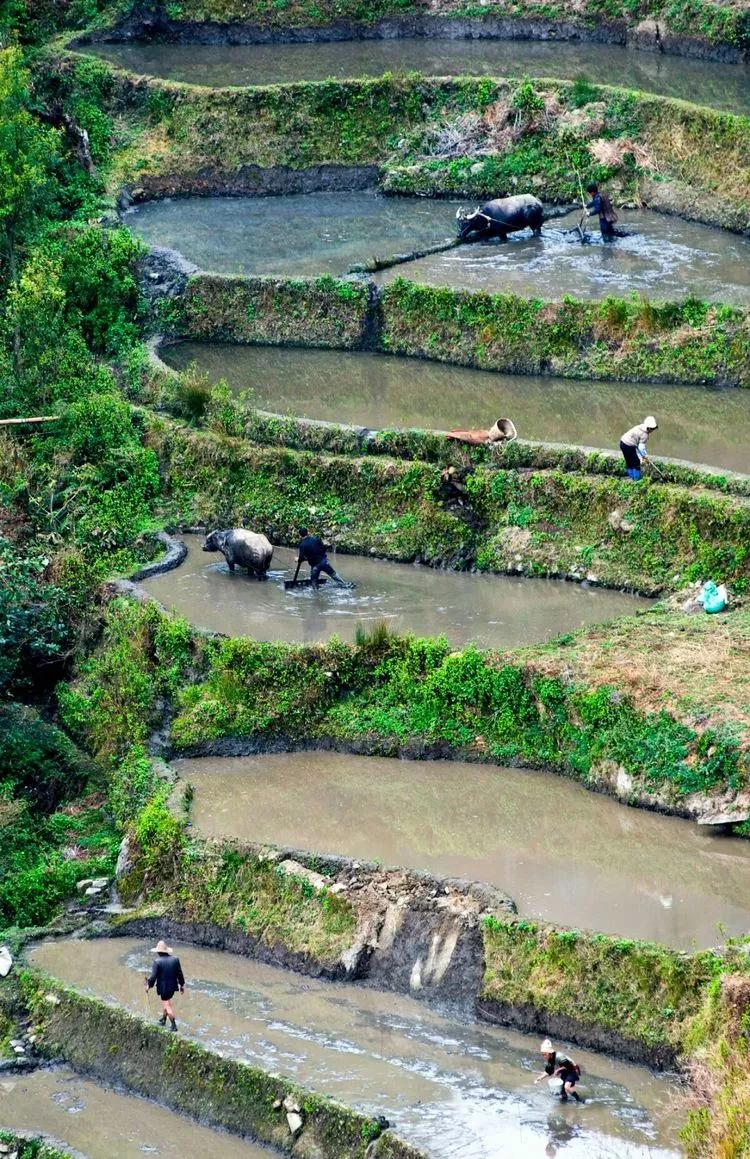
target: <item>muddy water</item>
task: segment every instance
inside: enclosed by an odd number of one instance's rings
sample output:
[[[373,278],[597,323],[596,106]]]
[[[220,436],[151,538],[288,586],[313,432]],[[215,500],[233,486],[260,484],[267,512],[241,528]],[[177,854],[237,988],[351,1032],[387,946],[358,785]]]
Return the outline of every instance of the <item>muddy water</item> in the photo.
[[[432,202],[413,198],[387,198],[372,192],[320,193],[278,197],[194,198],[148,202],[124,215],[127,226],[148,244],[166,246],[178,251],[205,271],[224,274],[309,276],[346,273],[353,265],[433,246],[454,237],[457,202],[442,202],[436,207]]]
[[[506,244],[495,241],[465,245],[380,272],[375,279],[384,285],[401,276],[418,283],[476,291],[511,292],[557,301],[566,295],[594,299],[638,293],[656,301],[674,301],[690,296],[735,304],[750,305],[750,239],[696,223],[645,211],[619,211],[620,227],[630,235],[605,244],[598,231],[597,219],[591,219],[588,244],[582,245],[578,234],[565,232],[577,224],[581,213],[547,224],[539,238],[527,232],[511,235]],[[433,212],[440,214],[440,205],[436,204]]]
[[[176,570],[145,581],[143,586],[151,595],[199,627],[233,636],[250,636],[263,641],[312,642],[328,640],[333,634],[351,642],[358,625],[370,626],[384,619],[392,630],[423,636],[445,635],[454,646],[464,646],[471,641],[485,647],[509,647],[534,642],[647,607],[649,602],[623,593],[588,588],[569,583],[513,577],[464,574],[374,560],[358,556],[329,556],[340,575],[358,585],[354,590],[342,589],[330,582],[316,590],[307,588],[284,591],[282,579],[294,575],[296,552],[276,547],[268,580],[250,579],[245,572],[230,573],[223,557],[202,551],[203,536],[183,535],[188,548],[188,559]]]
[[[163,1159],[250,1159],[272,1159],[275,1153],[220,1131],[211,1130],[144,1099],[117,1092],[78,1075],[67,1067],[40,1070],[26,1075],[0,1075],[0,1127],[28,1134],[42,1134],[91,1159],[142,1159],[144,1154]]]
[[[737,471],[750,471],[750,407],[743,391],[713,391],[692,387],[594,382],[498,374],[382,355],[196,343],[183,343],[161,348],[160,357],[178,371],[194,363],[214,381],[225,379],[235,391],[252,389],[254,403],[263,409],[305,417],[366,426],[372,429],[387,427],[419,427],[446,430],[456,426],[479,427],[501,414],[512,417],[522,437],[537,440],[614,448],[636,417],[651,413],[658,415],[659,431],[652,441],[654,452]]]
[[[176,761],[180,775],[196,789],[191,813],[195,826],[206,834],[279,844],[492,883],[511,895],[523,915],[632,938],[654,940],[680,948],[708,947],[722,942],[719,925],[733,936],[750,932],[750,845],[737,840],[712,837],[688,822],[628,808],[568,780],[541,773],[455,762],[407,761],[324,752],[307,752],[226,759],[210,758]]]
[[[426,75],[520,76],[525,75],[573,79],[582,75],[594,82],[624,86],[699,103],[737,113],[750,112],[750,69],[628,50],[621,47],[588,44],[490,40],[404,39],[308,44],[242,45],[181,45],[154,42],[142,44],[99,44],[86,50],[134,72],[213,87],[256,85],[333,78],[343,79],[417,70]]]
[[[183,1032],[206,1046],[281,1074],[372,1113],[385,1114],[401,1134],[442,1159],[533,1159],[561,1151],[572,1159],[637,1158],[663,1159],[678,1154],[668,1081],[651,1076],[647,1071],[576,1051],[585,1076],[586,1106],[560,1106],[544,1084],[534,1087],[531,1081],[538,1064],[538,1039],[449,1020],[408,998],[300,977],[226,953],[177,946],[188,980],[186,995],[178,1000],[177,1018]],[[60,979],[145,1016],[141,977],[150,964],[149,942],[116,939],[96,942],[61,941],[40,946],[31,954],[34,961]]]

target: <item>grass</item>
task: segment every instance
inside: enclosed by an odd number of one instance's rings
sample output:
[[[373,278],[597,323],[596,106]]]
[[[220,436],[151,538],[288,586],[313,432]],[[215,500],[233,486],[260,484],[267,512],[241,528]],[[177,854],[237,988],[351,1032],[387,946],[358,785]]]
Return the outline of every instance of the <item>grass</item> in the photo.
[[[194,841],[184,844],[170,871],[149,878],[149,858],[152,852],[144,845],[126,885],[126,894],[138,893],[146,882],[152,881],[148,900],[163,906],[173,920],[202,924],[206,923],[244,932],[270,948],[281,945],[289,952],[303,955],[329,967],[334,967],[345,950],[351,945],[356,927],[356,917],[348,901],[324,891],[316,892],[306,880],[281,873],[273,862],[262,862],[256,855],[225,844]]]
[[[661,609],[648,616],[591,628],[585,634],[573,636],[563,652],[555,644],[523,652],[525,660],[540,673],[559,676],[565,670],[574,674],[574,678],[590,685],[611,685],[622,689],[639,709],[652,710],[662,708],[688,723],[700,719],[704,725],[734,725],[744,733],[750,729],[750,610],[744,608],[719,617],[683,615]]]

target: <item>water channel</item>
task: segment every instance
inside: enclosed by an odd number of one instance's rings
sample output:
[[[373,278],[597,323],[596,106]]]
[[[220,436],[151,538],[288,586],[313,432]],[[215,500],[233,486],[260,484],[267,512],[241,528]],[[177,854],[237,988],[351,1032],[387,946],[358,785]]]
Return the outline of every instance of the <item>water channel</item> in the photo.
[[[191,814],[194,826],[207,836],[266,842],[491,883],[511,895],[522,915],[630,938],[653,940],[682,949],[704,948],[722,943],[724,933],[741,936],[750,932],[750,843],[710,835],[687,821],[629,808],[565,778],[537,772],[447,761],[412,761],[313,751],[237,758],[207,758],[176,761],[175,768],[195,788]]]
[[[544,1084],[535,1087],[531,1080],[539,1068],[538,1039],[496,1029],[458,1022],[406,997],[303,977],[227,953],[177,946],[188,981],[186,996],[178,999],[177,1016],[182,1031],[205,1047],[278,1073],[368,1112],[387,1116],[399,1134],[441,1159],[534,1159],[559,1153],[570,1159],[669,1159],[679,1154],[668,1079],[576,1049],[575,1056],[582,1066],[585,1106],[559,1105]],[[56,941],[40,945],[31,952],[31,961],[61,980],[144,1017],[142,977],[150,966],[149,941],[120,940]]]
[[[205,271],[237,275],[281,275],[297,277],[346,274],[352,266],[437,245],[455,236],[455,214],[459,202],[433,202],[417,198],[387,197],[371,192],[336,192],[263,197],[201,197],[147,202],[125,213],[125,224],[148,245],[162,245],[176,250]]]
[[[750,405],[745,393],[739,390],[709,390],[699,387],[570,380],[494,373],[375,354],[186,342],[159,348],[160,357],[174,369],[183,370],[193,363],[214,382],[226,380],[234,391],[253,390],[253,404],[270,411],[379,429],[390,427],[441,429],[488,426],[499,415],[511,417],[523,438],[616,449],[621,434],[644,415],[655,413],[660,427],[651,442],[653,452],[731,470],[750,471]]]
[[[284,590],[281,579],[294,573],[296,552],[276,547],[268,580],[250,579],[245,572],[230,572],[222,556],[202,552],[203,536],[183,535],[189,551],[186,561],[177,569],[144,581],[143,588],[168,608],[173,608],[196,626],[232,636],[250,636],[258,640],[312,643],[329,639],[334,634],[347,641],[353,640],[358,625],[370,626],[383,619],[391,629],[421,636],[445,635],[456,648],[473,642],[483,647],[504,648],[535,642],[649,607],[647,600],[622,593],[557,581],[457,573],[421,566],[390,563],[359,556],[330,556],[340,574],[358,586],[353,590],[343,589],[330,582],[316,590],[309,588]]]
[[[221,1131],[210,1129],[150,1101],[105,1087],[63,1066],[38,1070],[29,1074],[0,1074],[0,1127],[25,1134],[41,1134],[89,1159],[143,1159],[144,1155],[165,1159],[273,1159],[276,1153]]]
[[[567,295],[591,299],[638,294],[655,301],[675,301],[691,296],[704,300],[750,305],[750,239],[704,225],[646,211],[619,210],[619,227],[629,235],[608,243],[602,241],[595,219],[589,223],[588,244],[582,244],[579,235],[568,232],[580,221],[580,212],[547,224],[540,237],[533,237],[528,231],[511,235],[506,243],[494,241],[464,245],[376,273],[375,280],[384,285],[401,276],[421,284],[467,290],[523,294],[557,301]]]
[[[240,86],[377,76],[387,72],[417,71],[429,76],[536,76],[569,79],[585,76],[589,81],[632,88],[702,104],[735,113],[750,113],[750,68],[708,62],[599,44],[483,39],[452,40],[406,38],[325,43],[236,45],[177,44],[160,42],[91,44],[85,50],[136,73],[213,87]]]
[[[557,301],[567,294],[592,299],[639,293],[661,301],[694,297],[736,304],[750,304],[750,239],[707,226],[644,210],[620,212],[620,225],[629,235],[605,244],[595,229],[584,246],[573,229],[580,213],[548,223],[539,238],[526,231],[511,236],[507,243],[492,242],[468,244],[381,271],[375,280],[384,285],[401,276],[416,282],[459,289],[513,292]],[[352,266],[440,244],[455,236],[456,201],[385,197],[373,192],[303,194],[271,197],[201,197],[147,202],[125,213],[127,226],[147,244],[174,248],[205,271],[224,274],[309,276],[346,273]]]

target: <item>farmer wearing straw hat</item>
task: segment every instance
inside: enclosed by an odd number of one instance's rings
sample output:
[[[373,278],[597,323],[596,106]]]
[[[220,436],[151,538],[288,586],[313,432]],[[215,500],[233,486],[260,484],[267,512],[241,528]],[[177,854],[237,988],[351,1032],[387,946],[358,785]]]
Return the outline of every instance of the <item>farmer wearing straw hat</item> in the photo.
[[[160,1026],[165,1026],[169,1018],[171,1032],[177,1032],[177,1026],[171,1000],[178,989],[182,995],[185,988],[185,980],[179,959],[164,940],[160,940],[152,951],[156,955],[150,976],[146,977],[145,984],[147,993],[155,984],[157,993],[163,1004],[163,1012],[158,1021]]]
[[[647,444],[650,434],[659,428],[655,416],[651,415],[645,418],[642,423],[633,427],[623,434],[620,443],[620,449],[625,461],[627,475],[634,481],[640,480],[642,476],[641,467],[642,460],[648,458],[647,449]]]
[[[569,1096],[574,1098],[578,1103],[583,1101],[574,1089],[580,1077],[580,1067],[571,1058],[559,1051],[555,1050],[550,1039],[546,1038],[541,1044],[540,1049],[545,1061],[544,1070],[533,1080],[536,1084],[546,1077],[550,1078],[554,1077],[561,1079],[560,1101],[567,1101]]]

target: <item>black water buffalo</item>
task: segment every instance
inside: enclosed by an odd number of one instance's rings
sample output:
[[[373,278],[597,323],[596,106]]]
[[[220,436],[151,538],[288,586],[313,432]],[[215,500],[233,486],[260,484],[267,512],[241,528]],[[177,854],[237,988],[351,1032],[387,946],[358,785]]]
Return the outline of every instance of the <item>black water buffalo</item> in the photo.
[[[458,232],[460,240],[479,240],[492,237],[498,237],[505,241],[507,234],[530,227],[536,235],[541,231],[543,220],[543,205],[539,199],[529,194],[523,194],[489,201],[471,213],[460,208],[457,212]]]
[[[224,555],[229,568],[233,572],[236,566],[246,568],[249,575],[255,575],[260,579],[264,578],[273,557],[273,546],[265,535],[242,529],[216,530],[208,535],[203,545],[203,552],[219,552]]]

